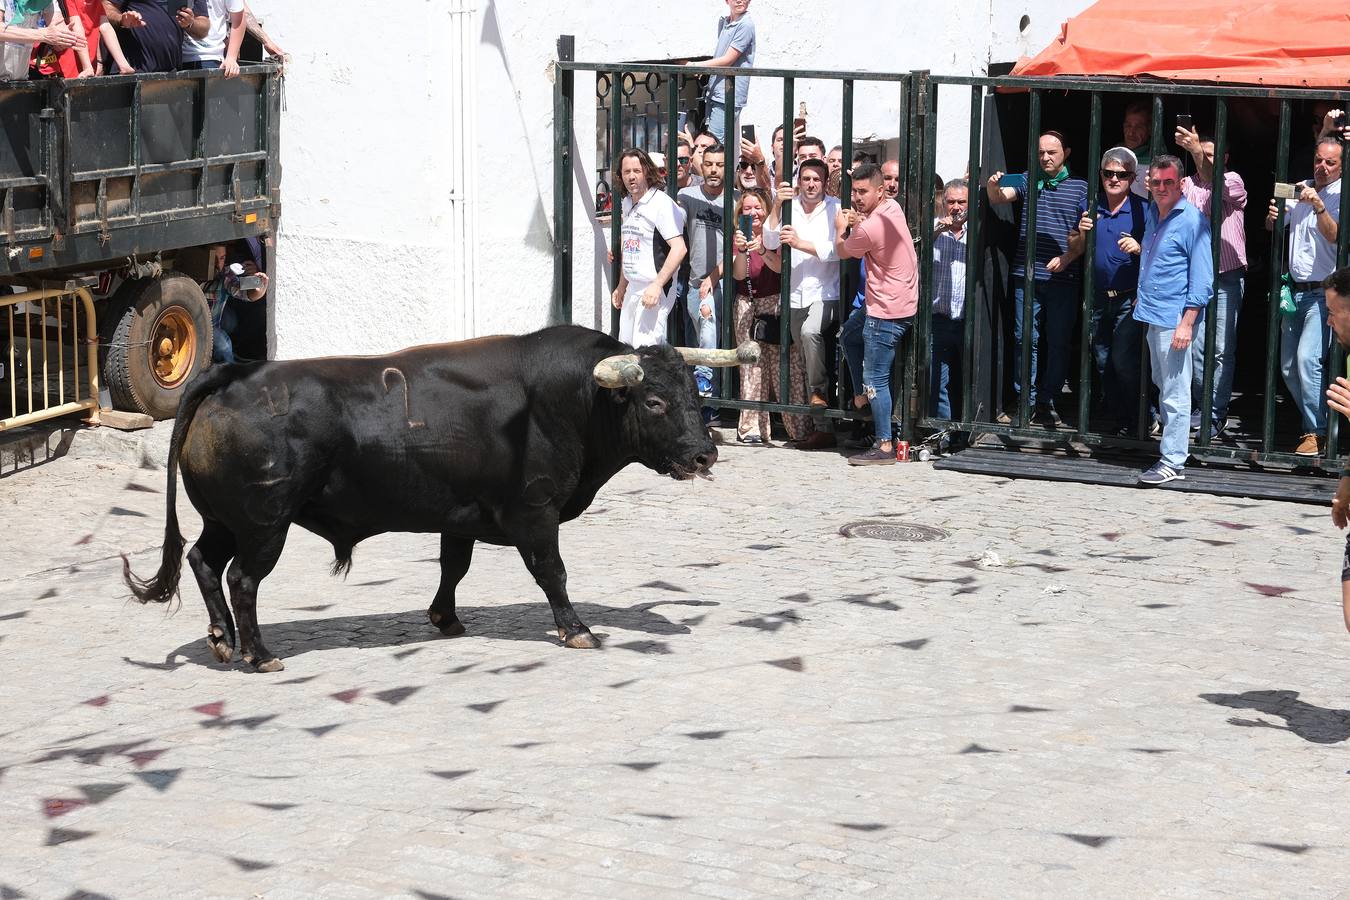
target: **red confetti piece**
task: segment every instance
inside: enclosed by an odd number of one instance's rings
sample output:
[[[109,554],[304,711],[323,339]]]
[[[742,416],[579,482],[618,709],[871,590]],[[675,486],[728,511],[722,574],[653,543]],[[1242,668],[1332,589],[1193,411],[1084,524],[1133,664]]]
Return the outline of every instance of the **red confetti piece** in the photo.
[[[361,694],[362,690],[358,688],[341,691],[330,695],[334,699],[338,700],[344,703],[351,703]]]
[[[84,705],[89,705],[95,707],[102,707],[107,705],[110,701],[110,696],[106,695],[95,697],[81,702]]]
[[[223,714],[225,701],[217,701],[192,707],[193,711],[216,718],[220,718]]]
[[[87,800],[76,798],[49,798],[43,801],[43,811],[45,816],[49,818],[58,817],[88,804]]]
[[[1252,583],[1245,583],[1250,587],[1262,594],[1266,596],[1279,597],[1293,592],[1293,588],[1271,585]]]

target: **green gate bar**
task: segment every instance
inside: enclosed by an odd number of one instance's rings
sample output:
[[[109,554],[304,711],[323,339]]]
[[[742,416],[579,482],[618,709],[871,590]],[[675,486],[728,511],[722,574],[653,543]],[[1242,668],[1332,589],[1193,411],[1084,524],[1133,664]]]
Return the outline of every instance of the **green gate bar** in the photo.
[[[731,97],[731,102],[724,104],[723,132],[724,136],[724,170],[723,193],[722,301],[718,310],[720,338],[719,346],[728,348],[734,346],[735,281],[732,271],[734,250],[733,241],[735,228],[733,186],[736,176],[735,166],[738,160],[738,135],[735,131],[735,75],[728,75],[724,82],[724,100]],[[724,400],[731,399],[734,378],[722,377],[720,394]],[[746,235],[747,241],[753,235]]]
[[[573,206],[571,139],[573,130],[574,72],[560,69],[554,73],[554,149],[555,157],[553,191],[554,227],[553,265],[554,269],[551,322],[569,323],[573,321],[572,298],[572,242]],[[574,38],[568,34],[558,37],[557,48],[559,60],[571,60],[574,55]]]
[[[1040,130],[1041,104],[1041,92],[1034,89],[1029,92],[1027,124],[1027,179],[1025,188],[1026,196],[1023,218],[1026,224],[1026,236],[1024,250],[1024,265],[1022,313],[1022,339],[1019,351],[1020,390],[1017,398],[1018,426],[1024,428],[1031,424],[1032,354],[1036,341],[1036,331],[1033,313],[1035,296],[1037,203],[1038,199],[1038,142]],[[1040,368],[1044,367],[1044,360],[1040,360]]]
[[[841,172],[839,192],[840,210],[851,209],[851,178],[854,106],[854,81],[846,78],[842,82],[841,105]],[[851,310],[852,298],[849,294],[850,279],[849,274],[850,265],[856,266],[861,265],[862,261],[839,260],[839,295],[836,302],[836,317],[840,338],[835,343],[836,374],[841,376],[847,367],[842,348],[842,328]],[[839,390],[839,407],[852,414],[852,399]],[[860,391],[860,385],[852,385],[854,392]],[[842,377],[836,382],[842,386]]]
[[[792,260],[791,248],[784,248],[780,253],[780,267],[779,400],[780,404],[789,404],[791,400],[789,389],[790,357],[790,292]],[[795,81],[791,78],[783,78],[783,154],[781,170],[775,173],[771,179],[771,197],[776,197],[777,183],[794,184],[792,161],[795,151],[793,132]],[[793,204],[790,200],[784,202],[780,211],[780,228],[791,224]]]
[[[940,86],[929,82],[928,103],[923,107],[924,115],[921,132],[921,171],[919,187],[917,228],[913,235],[918,255],[918,305],[909,341],[914,346],[911,382],[912,395],[907,395],[902,419],[907,440],[912,440],[917,421],[935,413],[929,406],[929,380],[937,375],[930,371],[932,357],[931,340],[933,292],[933,228],[935,197],[937,112]]]
[[[610,117],[609,126],[610,140],[608,161],[611,170],[610,203],[610,251],[613,257],[611,269],[611,292],[618,286],[622,265],[621,229],[622,225],[622,200],[625,189],[621,179],[619,155],[624,149],[622,139],[622,83],[625,73],[621,70],[611,70],[610,75]],[[621,311],[611,304],[611,319],[610,334],[618,337]]]
[[[1268,325],[1265,390],[1262,424],[1262,449],[1267,454],[1272,453],[1274,442],[1276,383],[1280,365],[1281,322],[1280,318],[1281,276],[1283,272],[1285,217],[1282,211],[1276,218],[1269,237],[1270,252],[1268,268]],[[1287,99],[1280,102],[1275,178],[1276,182],[1287,182],[1289,169],[1291,114],[1291,103]]]
[[[1222,224],[1225,217],[1224,201],[1226,197],[1226,168],[1224,155],[1227,151],[1227,101],[1220,97],[1215,99],[1215,121],[1213,135],[1215,146],[1215,157],[1210,184],[1210,229],[1213,282],[1210,300],[1206,310],[1204,323],[1205,345],[1203,361],[1200,426],[1197,441],[1201,448],[1209,448],[1211,441],[1211,429],[1216,340],[1218,332],[1218,282],[1221,268]]]
[[[1093,338],[1092,317],[1096,304],[1095,275],[1095,249],[1098,231],[1095,227],[1084,235],[1083,254],[1081,258],[1082,272],[1082,298],[1077,431],[1081,434],[1090,433],[1090,408],[1094,387],[1095,360],[1093,354]],[[1095,219],[1101,179],[1096,170],[1100,168],[1101,146],[1100,132],[1102,120],[1101,94],[1093,92],[1090,97],[1090,131],[1086,177],[1087,187],[1087,214]],[[1102,316],[1108,315],[1108,311],[1103,309]]]
[[[983,259],[983,249],[980,243],[982,213],[988,208],[983,187],[982,166],[982,132],[984,97],[984,87],[975,84],[971,89],[968,155],[968,208],[966,226],[965,302],[963,312],[961,418],[967,421],[974,421],[974,328],[973,301],[977,296]],[[955,399],[949,395],[949,402]],[[953,409],[953,419],[957,418]]]

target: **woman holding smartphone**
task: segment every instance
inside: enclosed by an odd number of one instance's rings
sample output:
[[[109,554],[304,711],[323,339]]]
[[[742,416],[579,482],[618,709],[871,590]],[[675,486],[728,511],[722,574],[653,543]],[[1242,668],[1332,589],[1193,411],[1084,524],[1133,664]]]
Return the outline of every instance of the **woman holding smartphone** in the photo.
[[[766,250],[763,245],[763,225],[772,207],[768,192],[756,187],[742,192],[736,207],[739,226],[734,234],[732,274],[736,281],[734,332],[736,345],[752,339],[759,341],[761,353],[758,363],[740,366],[740,400],[783,402],[779,395],[779,376],[781,313],[780,286],[781,250]],[[741,412],[737,430],[737,442],[768,446],[771,436],[770,414],[748,409]],[[804,362],[800,349],[794,345],[790,350],[790,403],[805,406]],[[790,439],[795,440],[805,436],[811,429],[810,417],[803,415],[783,415],[784,425]]]

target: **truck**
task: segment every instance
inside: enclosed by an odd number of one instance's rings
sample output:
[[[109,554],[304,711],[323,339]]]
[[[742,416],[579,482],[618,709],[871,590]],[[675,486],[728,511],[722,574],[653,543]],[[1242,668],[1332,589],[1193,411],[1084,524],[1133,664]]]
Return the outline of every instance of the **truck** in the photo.
[[[217,71],[187,71],[9,82],[0,85],[0,431],[83,409],[94,423],[103,409],[112,408],[156,419],[172,417],[183,389],[212,359],[211,311],[201,286],[215,271],[210,247],[254,237],[269,242],[280,214],[280,121],[284,82],[281,68],[271,63],[246,65],[230,80]],[[267,252],[264,271],[271,275],[273,253]]]

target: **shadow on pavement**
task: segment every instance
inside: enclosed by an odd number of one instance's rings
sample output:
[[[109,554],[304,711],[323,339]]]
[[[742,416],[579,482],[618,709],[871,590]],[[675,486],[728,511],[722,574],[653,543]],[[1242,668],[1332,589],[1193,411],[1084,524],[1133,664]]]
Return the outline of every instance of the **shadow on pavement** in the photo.
[[[1268,728],[1288,731],[1307,741],[1323,744],[1340,743],[1350,738],[1350,710],[1331,709],[1319,707],[1298,699],[1298,692],[1290,690],[1258,690],[1235,694],[1200,694],[1201,698],[1215,704],[1237,709],[1250,709],[1286,720],[1284,726],[1259,719],[1229,718],[1229,723],[1237,726]]]
[[[282,660],[312,652],[345,648],[368,649],[391,648],[432,641],[456,639],[443,637],[430,624],[423,610],[260,623],[265,645]],[[457,612],[467,631],[466,636],[559,644],[547,601],[542,600],[487,606],[459,604]],[[716,601],[671,600],[620,607],[581,602],[573,605],[582,620],[594,630],[610,627],[656,635],[679,635],[692,633],[689,625],[677,623],[652,610],[658,606],[716,606]],[[129,664],[144,668],[171,670],[187,664],[219,666],[207,649],[204,635],[207,623],[204,609],[201,614],[203,637],[184,644],[169,652],[162,663],[125,659]]]

